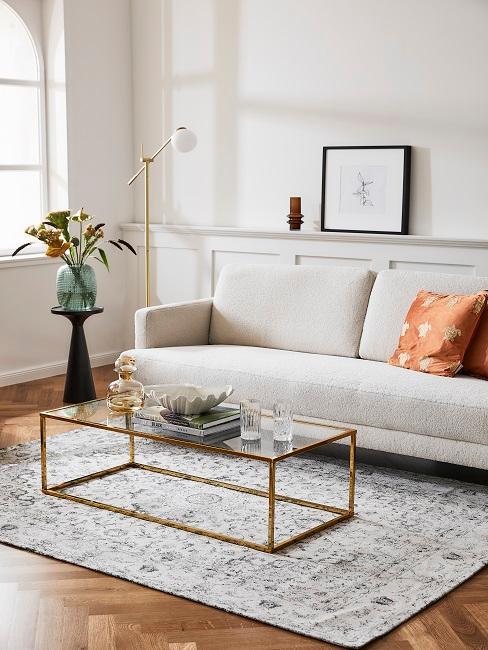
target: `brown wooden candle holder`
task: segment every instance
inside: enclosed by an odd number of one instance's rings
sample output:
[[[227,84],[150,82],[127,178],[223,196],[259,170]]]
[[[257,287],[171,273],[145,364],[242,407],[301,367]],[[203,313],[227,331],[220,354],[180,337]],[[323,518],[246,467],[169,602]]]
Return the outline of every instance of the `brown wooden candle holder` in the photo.
[[[290,214],[288,214],[288,222],[290,226],[290,231],[300,230],[303,222],[303,216],[301,213],[301,197],[290,197]]]

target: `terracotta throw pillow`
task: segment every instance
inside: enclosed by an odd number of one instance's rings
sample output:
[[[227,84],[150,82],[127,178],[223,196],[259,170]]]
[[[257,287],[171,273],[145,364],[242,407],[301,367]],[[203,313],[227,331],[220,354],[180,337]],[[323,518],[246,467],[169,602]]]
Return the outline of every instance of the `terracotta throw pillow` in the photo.
[[[485,306],[486,297],[483,292],[468,296],[460,295],[445,295],[424,291],[420,291],[411,305],[404,322],[397,349],[389,361],[390,364],[431,374],[453,377],[461,368],[464,356]]]
[[[463,368],[465,372],[476,375],[480,377],[488,378],[488,302],[487,302],[480,318],[478,327],[469,345],[463,361]]]

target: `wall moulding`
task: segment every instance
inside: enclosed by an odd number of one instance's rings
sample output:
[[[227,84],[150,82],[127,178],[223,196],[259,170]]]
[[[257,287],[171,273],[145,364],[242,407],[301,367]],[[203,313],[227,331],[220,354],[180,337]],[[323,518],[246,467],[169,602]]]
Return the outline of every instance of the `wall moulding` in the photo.
[[[488,276],[488,240],[451,239],[416,236],[331,233],[312,231],[259,230],[209,226],[171,225],[153,224],[151,230],[153,292],[152,304],[196,299],[212,295],[221,269],[227,263],[293,264],[305,265],[352,266],[371,269],[376,272],[386,269],[397,269]],[[133,309],[143,305],[144,276],[143,271],[143,225],[138,223],[122,224],[123,235],[140,249]]]
[[[251,229],[216,226],[205,226],[158,224],[151,224],[150,229],[153,233],[201,235],[208,236],[222,236],[311,241],[336,241],[370,243],[383,243],[392,244],[471,248],[481,248],[488,249],[488,240],[478,239],[439,238],[416,235],[388,235],[352,233],[338,233],[302,230],[298,232],[294,232],[286,230]],[[131,222],[120,225],[124,232],[143,232],[144,227],[142,223]]]
[[[66,373],[67,361],[57,361],[55,362],[18,369],[11,371],[0,371],[0,387],[37,380]],[[118,350],[109,352],[99,353],[90,355],[90,362],[92,367],[96,367],[113,364],[119,354]]]

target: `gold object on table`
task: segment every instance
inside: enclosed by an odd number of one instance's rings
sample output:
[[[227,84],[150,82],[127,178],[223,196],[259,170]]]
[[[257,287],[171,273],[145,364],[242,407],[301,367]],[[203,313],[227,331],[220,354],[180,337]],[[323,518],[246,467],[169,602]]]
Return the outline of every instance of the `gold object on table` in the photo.
[[[64,407],[40,413],[41,436],[41,460],[42,492],[47,495],[69,500],[182,530],[261,551],[272,553],[354,516],[355,471],[356,467],[356,430],[337,427],[331,427],[303,417],[294,417],[294,422],[316,426],[325,432],[321,440],[299,435],[294,437],[292,451],[275,451],[272,430],[272,418],[263,413],[263,422],[270,419],[269,428],[264,427],[260,443],[254,450],[243,451],[239,434],[229,432],[229,438],[222,442],[210,442],[178,438],[174,432],[157,433],[135,430],[131,413],[118,420],[112,418],[104,400],[93,400],[97,407],[94,414],[87,415],[86,404]],[[63,491],[74,486],[128,469],[137,469],[206,484],[249,494],[267,499],[267,515],[268,531],[267,542],[263,544],[141,512],[73,495]],[[128,452],[128,462],[54,485],[48,486],[47,468],[46,429],[50,420],[62,421],[126,435],[129,439]],[[279,464],[293,457],[349,437],[348,507],[338,507],[276,493],[276,469]],[[135,438],[151,439],[161,444],[183,447],[233,457],[242,457],[268,465],[268,490],[261,490],[218,480],[148,465],[136,461]],[[326,521],[283,540],[275,541],[275,510],[276,502],[284,502],[329,513],[335,516]]]
[[[109,386],[106,399],[108,408],[113,412],[122,413],[130,413],[135,412],[141,409],[144,403],[144,388],[141,382],[134,379],[132,375],[137,369],[135,365],[135,359],[127,355],[122,355],[116,360],[114,371],[119,373],[119,378],[111,383]]]

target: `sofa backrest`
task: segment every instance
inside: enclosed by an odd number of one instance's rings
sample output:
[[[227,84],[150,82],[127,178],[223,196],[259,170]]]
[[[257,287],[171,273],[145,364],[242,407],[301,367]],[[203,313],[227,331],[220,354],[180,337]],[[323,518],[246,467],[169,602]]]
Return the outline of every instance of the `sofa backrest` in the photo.
[[[228,265],[222,270],[215,293],[210,326],[210,343],[275,348],[295,351],[353,357],[357,356],[364,318],[374,277],[373,273],[367,270],[343,267],[271,265]]]
[[[377,361],[387,361],[392,355],[397,346],[402,326],[409,307],[417,293],[422,289],[442,293],[472,294],[488,288],[488,278],[449,274],[395,270],[386,270],[378,273],[371,294],[363,328],[359,352],[360,358]]]

